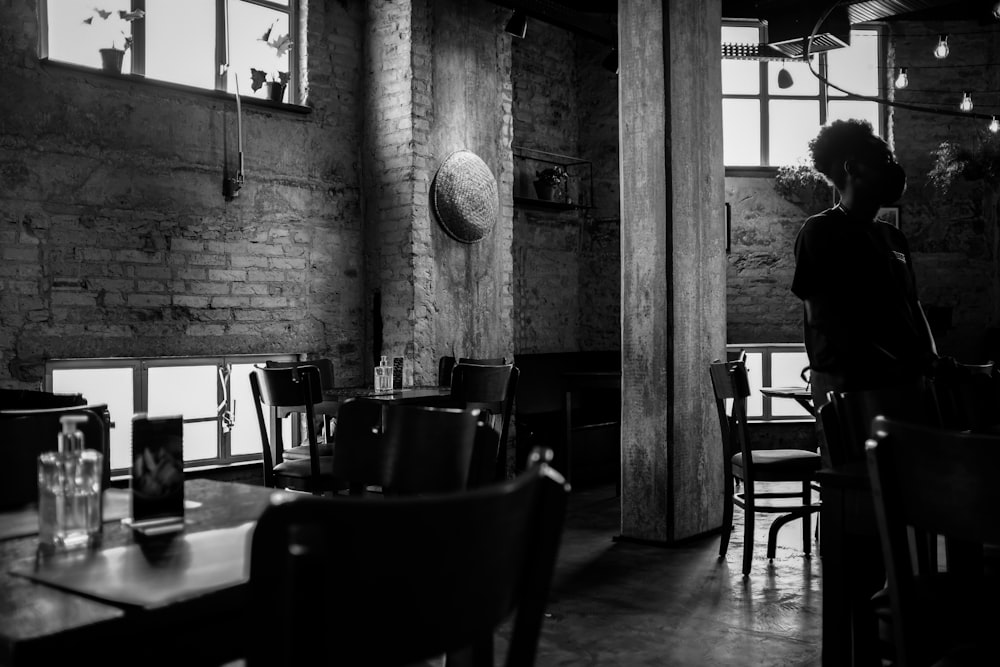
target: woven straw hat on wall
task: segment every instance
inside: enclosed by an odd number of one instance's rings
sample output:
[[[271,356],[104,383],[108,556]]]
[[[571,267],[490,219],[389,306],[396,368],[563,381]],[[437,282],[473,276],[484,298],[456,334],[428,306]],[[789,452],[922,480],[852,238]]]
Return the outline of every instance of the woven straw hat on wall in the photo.
[[[462,243],[474,243],[483,239],[495,225],[499,211],[498,188],[495,178],[486,163],[472,152],[464,149],[451,153],[438,168],[432,185],[434,210],[442,226],[449,235]]]

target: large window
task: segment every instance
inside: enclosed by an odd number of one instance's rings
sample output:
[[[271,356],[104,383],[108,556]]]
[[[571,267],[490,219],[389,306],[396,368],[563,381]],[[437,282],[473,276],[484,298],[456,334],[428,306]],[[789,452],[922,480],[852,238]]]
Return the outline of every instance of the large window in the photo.
[[[877,102],[848,99],[844,93],[820,83],[805,61],[774,61],[722,59],[722,69],[724,162],[726,166],[772,166],[793,165],[808,159],[808,141],[816,136],[820,126],[838,119],[858,118],[870,121],[878,135],[883,135],[882,110]],[[850,46],[812,55],[813,67],[833,84],[859,95],[876,96],[881,93],[882,51],[879,29],[875,28],[851,29]],[[722,42],[733,44],[759,44],[766,42],[765,27],[758,23],[735,23],[722,26]]]
[[[761,394],[760,387],[782,387],[804,385],[802,375],[809,362],[804,346],[796,343],[774,343],[772,344],[727,344],[727,351],[734,355],[742,351],[746,351],[746,363],[750,386],[750,395],[747,402],[747,417],[754,421],[774,421],[813,420],[812,416],[792,398],[772,398]]]
[[[295,359],[294,355],[238,356],[206,358],[147,358],[52,360],[46,364],[46,390],[58,393],[81,393],[90,404],[107,404],[112,422],[110,450],[112,473],[116,475],[127,474],[131,455],[131,420],[134,414],[144,411],[151,416],[182,415],[184,424],[183,441],[186,468],[259,460],[261,448],[259,429],[248,377],[254,365],[269,360],[287,361]],[[291,441],[290,432],[284,432],[286,443]],[[285,429],[290,429],[290,420],[283,420]]]
[[[102,68],[101,49],[127,47],[121,73],[212,90],[236,91],[237,77],[240,95],[268,98],[268,82],[285,82],[288,86],[283,101],[296,101],[297,53],[292,28],[297,22],[295,0],[44,0],[40,3],[41,29],[41,57],[93,68]]]

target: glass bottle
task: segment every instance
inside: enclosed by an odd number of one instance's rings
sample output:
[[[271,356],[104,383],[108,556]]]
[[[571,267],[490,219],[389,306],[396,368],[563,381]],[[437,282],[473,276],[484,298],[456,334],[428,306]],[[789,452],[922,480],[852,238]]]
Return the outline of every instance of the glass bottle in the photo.
[[[101,489],[103,455],[95,450],[84,448],[84,435],[76,426],[88,420],[85,415],[65,415],[61,417],[62,431],[58,437],[58,450],[41,453],[38,464],[39,510],[39,543],[43,550],[60,550],[93,545],[99,541],[101,532]]]
[[[393,384],[392,367],[388,362],[386,355],[382,355],[380,361],[379,365],[375,367],[375,381],[374,385],[376,394],[391,393],[393,390]]]

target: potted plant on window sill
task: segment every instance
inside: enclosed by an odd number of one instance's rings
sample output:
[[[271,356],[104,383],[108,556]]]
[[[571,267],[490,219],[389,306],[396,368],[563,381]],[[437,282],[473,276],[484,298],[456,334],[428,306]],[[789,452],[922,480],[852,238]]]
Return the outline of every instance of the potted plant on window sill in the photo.
[[[132,46],[131,22],[144,18],[145,14],[144,10],[127,11],[123,10],[110,11],[94,8],[93,15],[83,20],[86,25],[97,26],[110,33],[112,46],[99,49],[102,62],[102,70],[121,75],[125,52]],[[117,35],[121,35],[121,48],[118,47],[119,39]]]
[[[269,72],[264,70],[251,67],[251,90],[255,92],[266,86],[268,99],[277,102],[282,102],[290,76],[290,72],[273,70]],[[271,34],[276,24],[272,24],[258,40],[263,42],[275,50],[277,58],[281,59],[286,57],[289,49],[293,43],[288,33],[280,35],[271,40]]]

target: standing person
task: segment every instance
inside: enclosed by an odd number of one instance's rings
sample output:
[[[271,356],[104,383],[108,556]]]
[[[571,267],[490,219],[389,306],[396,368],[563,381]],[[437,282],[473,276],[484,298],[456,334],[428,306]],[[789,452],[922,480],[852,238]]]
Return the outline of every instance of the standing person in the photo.
[[[886,142],[875,135],[869,122],[849,119],[823,127],[809,145],[814,167],[836,187],[840,196],[839,204],[806,220],[798,234],[795,245],[796,266],[791,290],[804,305],[804,340],[810,364],[812,392],[816,411],[827,402],[827,392],[862,390],[920,382],[931,374],[939,355],[918,298],[910,251],[904,235],[894,226],[876,219],[878,208],[896,203],[906,189],[906,176]]]

